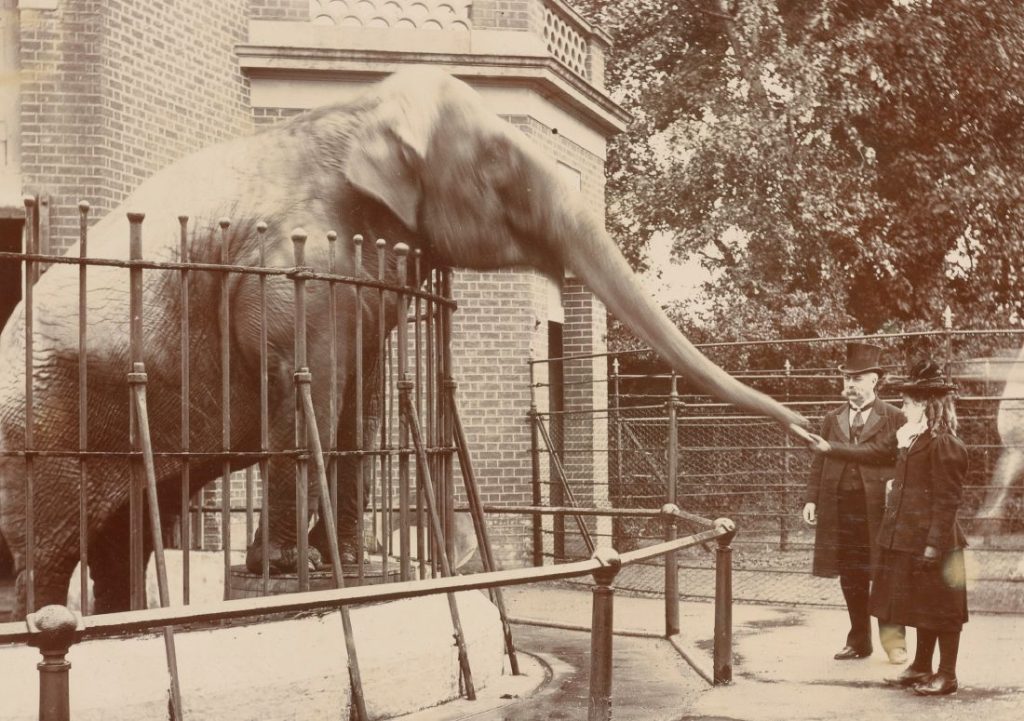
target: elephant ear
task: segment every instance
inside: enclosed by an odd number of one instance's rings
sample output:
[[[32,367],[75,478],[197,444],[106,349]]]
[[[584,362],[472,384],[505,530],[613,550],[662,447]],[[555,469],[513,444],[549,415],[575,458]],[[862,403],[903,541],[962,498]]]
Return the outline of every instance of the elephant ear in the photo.
[[[410,229],[417,230],[417,212],[422,196],[421,171],[437,113],[437,97],[428,98],[422,87],[418,88],[413,84],[403,83],[396,87],[389,87],[377,106],[370,111],[370,117],[354,135],[347,167],[348,178],[356,187],[385,204]]]

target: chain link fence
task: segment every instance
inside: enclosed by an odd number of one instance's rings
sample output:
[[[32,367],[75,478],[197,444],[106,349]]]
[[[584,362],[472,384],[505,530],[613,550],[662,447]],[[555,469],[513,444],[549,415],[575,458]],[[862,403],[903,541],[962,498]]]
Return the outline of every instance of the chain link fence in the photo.
[[[612,362],[608,382],[609,408],[549,414],[552,446],[540,448],[552,471],[548,477],[550,504],[657,509],[670,499],[670,479],[674,474],[676,503],[682,510],[709,518],[729,516],[740,528],[734,544],[734,595],[737,601],[795,604],[843,605],[838,581],[810,576],[814,532],[800,517],[812,454],[770,420],[743,414],[732,407],[692,393],[681,380],[665,375],[615,373],[620,364]],[[959,516],[969,538],[968,566],[972,609],[984,612],[1024,612],[1024,492],[1019,483],[1011,489],[999,524],[985,523],[976,516],[993,484],[993,471],[1003,449],[995,422],[1009,365],[999,371],[993,359],[1014,358],[1021,336],[1009,331],[989,358],[964,357],[979,347],[962,331],[962,353],[958,356],[947,334],[928,339],[959,385],[959,434],[969,448],[970,469]],[[733,374],[800,411],[817,430],[825,413],[842,403],[837,366],[842,360],[845,339],[821,339],[786,349],[805,360],[802,367],[750,369]],[[627,517],[584,521],[597,544],[609,542],[621,552],[665,540],[663,519]],[[681,597],[710,597],[714,585],[713,548],[693,548],[679,555],[679,582]],[[587,546],[572,516],[550,522],[545,534],[545,553],[557,562],[587,556]],[[623,570],[616,586],[639,593],[664,594],[664,568],[651,563]],[[908,336],[889,336],[881,341],[890,348],[906,341]],[[882,385],[880,397],[898,405],[898,399]],[[673,460],[669,451],[673,428],[678,452]],[[744,350],[735,344],[726,348],[733,357]],[[714,347],[703,350],[722,365]],[[606,433],[607,443],[595,442],[595,433]],[[991,344],[991,331],[978,335]]]

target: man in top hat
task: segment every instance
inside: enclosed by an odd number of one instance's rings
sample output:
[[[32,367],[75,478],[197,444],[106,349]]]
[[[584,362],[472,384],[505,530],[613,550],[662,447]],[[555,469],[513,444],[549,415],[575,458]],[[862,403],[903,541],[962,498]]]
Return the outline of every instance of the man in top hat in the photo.
[[[822,454],[815,454],[808,479],[803,516],[806,523],[816,528],[812,574],[816,576],[839,577],[851,624],[845,646],[833,657],[839,661],[866,658],[872,654],[871,623],[868,607],[872,569],[878,559],[878,548],[875,539],[884,514],[886,482],[895,475],[892,465],[871,465],[849,462]],[[905,420],[899,409],[876,398],[876,388],[885,372],[879,361],[882,348],[869,343],[851,342],[847,344],[846,363],[838,367],[843,379],[842,395],[847,402],[824,416],[820,434],[826,441],[861,444],[893,436]],[[879,623],[879,638],[892,664],[903,664],[906,660],[905,628]]]

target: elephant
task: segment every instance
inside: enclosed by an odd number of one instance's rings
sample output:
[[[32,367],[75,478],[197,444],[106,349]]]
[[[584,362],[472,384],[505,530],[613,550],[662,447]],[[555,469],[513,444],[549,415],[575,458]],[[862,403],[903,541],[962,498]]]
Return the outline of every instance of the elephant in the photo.
[[[555,165],[518,130],[488,110],[482,98],[467,84],[433,68],[408,68],[379,81],[358,98],[310,110],[258,133],[205,148],[160,170],[91,228],[87,247],[91,257],[125,259],[128,253],[126,211],[144,212],[143,255],[147,260],[174,261],[180,241],[179,214],[189,216],[188,244],[191,262],[258,264],[258,223],[266,223],[267,267],[292,268],[291,231],[299,226],[307,232],[306,265],[325,272],[328,266],[327,233],[385,239],[420,250],[424,266],[478,269],[532,268],[556,278],[569,268],[619,318],[676,370],[706,392],[755,413],[771,417],[795,433],[806,424],[804,417],[732,377],[701,354],[646,294],[599,218],[562,181]],[[36,449],[75,449],[78,441],[77,268],[56,263],[35,285],[34,406]],[[129,363],[127,272],[122,268],[92,267],[88,271],[88,429],[90,450],[128,450],[129,416],[125,381]],[[40,456],[34,463],[35,604],[61,603],[78,556],[78,459]],[[145,271],[143,327],[154,448],[177,448],[180,431],[180,307],[176,270]],[[97,612],[128,609],[127,461],[95,457],[89,461],[87,484],[89,556]],[[230,274],[228,278],[231,319],[229,336],[233,467],[252,465],[259,446],[258,406],[259,282],[253,275]],[[217,273],[192,272],[189,345],[194,376],[190,395],[192,451],[219,451],[221,411]],[[292,282],[279,276],[269,278],[268,367],[272,448],[289,448],[293,442]],[[25,422],[25,308],[18,306],[0,337],[0,448],[23,449]],[[25,612],[25,462],[21,457],[0,457],[0,530],[13,552],[19,613]],[[327,435],[328,326],[327,295],[322,283],[311,283],[306,304],[310,316],[309,359],[319,431]],[[274,457],[269,461],[270,545],[278,556],[295,547],[293,460]],[[342,447],[353,447],[354,347],[342,342],[337,363],[343,407],[338,433]],[[378,331],[376,311],[357,305],[353,290],[339,292],[338,338],[351,338],[357,314],[362,313],[366,338]],[[156,468],[161,513],[169,514],[179,491],[180,460],[161,459]],[[364,243],[364,267],[355,267],[352,247],[338,242],[338,273],[369,278],[378,266],[374,243]],[[222,460],[201,455],[188,461],[193,492],[220,475]],[[351,496],[353,474],[342,469],[339,495]],[[393,306],[383,318],[388,330],[396,324]],[[317,508],[317,487],[310,485],[310,508]],[[388,260],[388,280],[395,282],[395,262]],[[217,225],[222,216],[232,219],[226,231]]]
[[[1009,367],[997,413],[997,430],[1003,447],[993,473],[990,488],[976,517],[983,529],[994,530],[999,528],[1008,511],[1010,492],[1013,487],[1024,475],[1024,345]]]

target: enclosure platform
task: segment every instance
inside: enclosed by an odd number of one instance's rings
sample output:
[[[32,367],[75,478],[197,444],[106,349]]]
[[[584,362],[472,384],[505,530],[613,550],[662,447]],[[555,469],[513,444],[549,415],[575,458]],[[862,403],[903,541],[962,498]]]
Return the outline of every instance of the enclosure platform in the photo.
[[[263,590],[263,574],[249,572],[244,564],[231,566],[228,594],[230,599],[254,598],[269,595],[278,595],[299,592],[298,573],[282,573],[271,575],[268,581],[267,592]],[[399,559],[388,559],[386,574],[380,557],[368,557],[363,566],[361,583],[359,577],[359,570],[356,564],[343,564],[343,579],[346,587],[394,582],[400,579]],[[330,570],[309,572],[309,591],[329,590],[334,588],[333,574]]]

